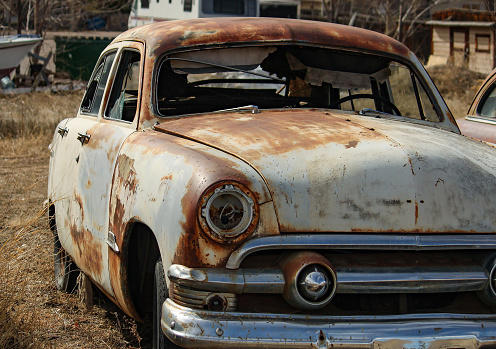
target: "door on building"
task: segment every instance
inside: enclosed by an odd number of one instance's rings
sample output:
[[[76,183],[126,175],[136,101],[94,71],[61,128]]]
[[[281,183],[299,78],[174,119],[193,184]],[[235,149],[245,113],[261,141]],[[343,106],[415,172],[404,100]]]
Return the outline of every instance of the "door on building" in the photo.
[[[450,31],[450,56],[452,61],[455,66],[468,67],[470,55],[469,36],[469,28],[456,28],[452,27]]]

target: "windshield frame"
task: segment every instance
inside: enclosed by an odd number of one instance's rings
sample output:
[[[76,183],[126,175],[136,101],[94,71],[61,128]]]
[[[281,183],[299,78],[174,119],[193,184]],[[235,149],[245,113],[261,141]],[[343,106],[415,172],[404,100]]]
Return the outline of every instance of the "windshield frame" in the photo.
[[[436,87],[432,81],[425,81],[431,78],[426,71],[422,73],[414,63],[418,63],[423,68],[414,55],[416,62],[412,62],[399,55],[395,55],[388,52],[381,52],[365,50],[352,49],[318,44],[282,41],[275,42],[263,42],[237,43],[202,45],[187,47],[182,47],[167,51],[158,56],[155,62],[152,84],[152,106],[154,114],[159,120],[170,119],[174,119],[194,115],[207,115],[213,112],[211,111],[195,113],[189,113],[177,115],[162,115],[159,110],[157,93],[158,85],[158,77],[162,64],[177,54],[190,52],[220,49],[256,47],[284,47],[293,46],[299,48],[320,49],[332,51],[339,53],[365,56],[372,56],[398,63],[406,67],[416,77],[419,84],[418,88],[423,88],[440,121],[421,120],[403,116],[394,117],[390,119],[405,119],[405,121],[414,121],[414,123],[426,124],[430,126],[447,129],[451,131],[458,131],[456,126],[448,120],[447,121],[435,92],[440,96],[439,92],[431,89]],[[331,111],[344,111],[336,109],[327,109]],[[297,109],[306,109],[302,106]],[[450,123],[448,127],[444,124]],[[232,67],[226,67],[232,70]]]

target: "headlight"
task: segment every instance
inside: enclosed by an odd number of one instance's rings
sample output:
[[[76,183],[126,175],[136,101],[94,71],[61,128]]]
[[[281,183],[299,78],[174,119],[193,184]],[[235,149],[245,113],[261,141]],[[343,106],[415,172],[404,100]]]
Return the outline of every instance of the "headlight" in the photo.
[[[219,242],[235,242],[252,233],[258,221],[258,207],[254,195],[246,188],[240,184],[231,182],[227,183],[220,183],[209,189],[204,195],[200,203],[200,222],[203,229],[210,237]]]

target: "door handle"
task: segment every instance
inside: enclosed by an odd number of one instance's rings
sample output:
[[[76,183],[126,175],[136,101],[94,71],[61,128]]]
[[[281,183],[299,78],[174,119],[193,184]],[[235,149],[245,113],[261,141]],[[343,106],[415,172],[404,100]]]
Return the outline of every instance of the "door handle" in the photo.
[[[69,130],[67,127],[60,127],[59,125],[57,133],[58,132],[62,137],[63,137],[68,134]]]
[[[90,138],[90,134],[89,136],[88,134],[79,132],[77,138],[81,143],[83,145],[89,142]]]

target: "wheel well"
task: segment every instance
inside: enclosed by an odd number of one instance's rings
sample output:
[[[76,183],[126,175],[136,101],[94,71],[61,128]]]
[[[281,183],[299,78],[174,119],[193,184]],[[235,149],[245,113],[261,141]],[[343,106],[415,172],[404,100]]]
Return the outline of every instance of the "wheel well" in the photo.
[[[127,244],[128,253],[127,264],[127,278],[129,290],[131,294],[132,301],[136,309],[142,318],[148,313],[152,313],[153,299],[153,286],[154,280],[155,264],[160,255],[158,244],[153,233],[149,227],[141,223],[135,223],[132,227],[128,235]]]
[[[55,210],[55,206],[52,204],[51,204],[48,209],[48,221],[50,230],[56,235],[57,235],[56,227]]]

